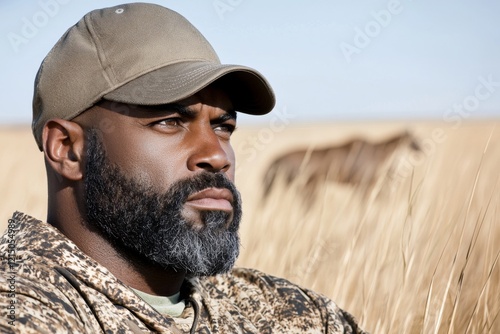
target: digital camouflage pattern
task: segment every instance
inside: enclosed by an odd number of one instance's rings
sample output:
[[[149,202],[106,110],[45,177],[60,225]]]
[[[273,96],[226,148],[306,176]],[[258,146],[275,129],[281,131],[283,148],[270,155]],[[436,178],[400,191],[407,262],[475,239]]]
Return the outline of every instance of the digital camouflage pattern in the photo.
[[[290,282],[249,269],[234,269],[230,274],[207,278],[191,279],[185,282],[181,294],[188,304],[180,318],[173,318],[159,314],[105,268],[86,255],[73,243],[52,226],[23,214],[17,211],[9,221],[8,229],[0,240],[1,271],[0,278],[0,333],[140,333],[187,333],[191,332],[212,333],[361,333],[351,315],[338,308],[332,301],[311,291],[300,288]]]

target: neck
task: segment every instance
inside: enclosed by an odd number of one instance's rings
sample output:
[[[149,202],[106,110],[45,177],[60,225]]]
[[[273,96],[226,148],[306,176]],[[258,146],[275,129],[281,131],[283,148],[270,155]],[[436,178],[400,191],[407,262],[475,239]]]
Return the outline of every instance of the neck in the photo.
[[[127,255],[117,249],[98,233],[89,229],[88,226],[81,217],[68,217],[71,215],[52,215],[50,209],[47,221],[58,229],[71,240],[85,253],[101,265],[108,269],[113,275],[125,284],[133,288],[153,295],[166,296],[170,296],[179,292],[186,276],[185,271],[176,271],[172,269],[165,269],[146,263],[144,259]]]
[[[99,263],[105,267],[114,275],[125,284],[135,289],[149,294],[161,296],[170,296],[179,292],[186,276],[185,271],[176,271],[172,269],[166,269],[146,263],[144,259],[136,257],[127,256],[111,245],[99,235],[96,238],[97,233],[94,233],[94,237],[86,240],[92,240],[90,245],[88,244],[84,246],[83,251]]]

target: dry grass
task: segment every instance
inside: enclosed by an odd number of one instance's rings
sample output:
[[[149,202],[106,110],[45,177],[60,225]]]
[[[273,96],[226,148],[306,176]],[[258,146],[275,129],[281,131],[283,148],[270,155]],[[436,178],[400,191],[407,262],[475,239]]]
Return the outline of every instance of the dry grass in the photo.
[[[364,190],[333,183],[325,184],[313,208],[307,211],[302,208],[303,198],[300,189],[300,179],[289,189],[282,187],[274,190],[270,201],[263,205],[256,200],[248,204],[244,232],[245,249],[239,264],[257,267],[319,291],[331,297],[342,307],[353,313],[367,330],[376,333],[500,333],[500,269],[497,262],[500,250],[500,128],[494,124],[467,124],[455,130],[438,123],[415,126],[415,132],[427,145],[419,156],[413,158],[415,170],[402,169],[394,176],[380,180],[367,198],[362,196]],[[432,132],[441,129],[445,134],[431,146]]]
[[[414,157],[412,170],[405,168],[389,178],[382,178],[367,197],[362,196],[364,189],[332,183],[324,185],[310,210],[305,210],[299,180],[292,188],[276,187],[266,204],[260,200],[261,179],[266,166],[275,155],[293,147],[337,143],[354,135],[377,139],[408,127],[402,124],[366,124],[289,127],[268,137],[259,136],[259,129],[241,128],[235,136],[234,144],[241,165],[237,172],[237,183],[243,195],[245,215],[242,230],[243,248],[238,265],[250,266],[286,278],[327,295],[356,316],[364,328],[373,333],[500,333],[500,268],[498,262],[500,244],[500,121],[480,123],[467,123],[455,129],[440,123],[413,124],[409,128],[427,145],[422,155]],[[13,210],[19,209],[41,218],[45,216],[45,189],[43,164],[27,130],[1,130],[0,135],[0,155],[2,163],[0,217],[3,223]],[[440,142],[430,140],[435,129],[445,131]]]

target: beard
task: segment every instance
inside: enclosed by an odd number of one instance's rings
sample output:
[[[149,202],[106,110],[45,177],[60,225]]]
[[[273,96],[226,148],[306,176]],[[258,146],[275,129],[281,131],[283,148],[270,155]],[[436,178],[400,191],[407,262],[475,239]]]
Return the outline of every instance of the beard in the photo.
[[[144,261],[147,265],[177,271],[184,271],[190,276],[209,276],[230,271],[239,255],[240,242],[238,232],[242,212],[240,195],[233,183],[222,173],[201,172],[192,177],[176,181],[165,193],[160,193],[144,182],[126,176],[119,167],[113,164],[108,160],[101,140],[96,130],[91,128],[88,133],[87,157],[84,184],[86,220],[91,227],[108,240],[119,253],[134,261]],[[233,195],[233,214],[222,211],[200,211],[199,215],[203,226],[195,228],[196,224],[183,216],[182,211],[188,197],[194,193],[211,187],[228,189]]]

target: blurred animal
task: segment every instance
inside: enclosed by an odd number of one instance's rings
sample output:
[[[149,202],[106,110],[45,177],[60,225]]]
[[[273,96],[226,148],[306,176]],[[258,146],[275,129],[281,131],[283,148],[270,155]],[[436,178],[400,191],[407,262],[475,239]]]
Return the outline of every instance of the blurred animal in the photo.
[[[374,184],[382,172],[391,172],[391,159],[399,149],[420,151],[420,147],[416,139],[408,132],[403,132],[385,140],[375,143],[359,138],[348,141],[341,145],[310,149],[300,149],[284,154],[273,161],[268,168],[264,177],[264,186],[265,196],[270,193],[278,178],[288,186],[295,181],[300,182],[301,188],[306,195],[313,195],[316,188],[323,183],[330,181],[368,188]]]

